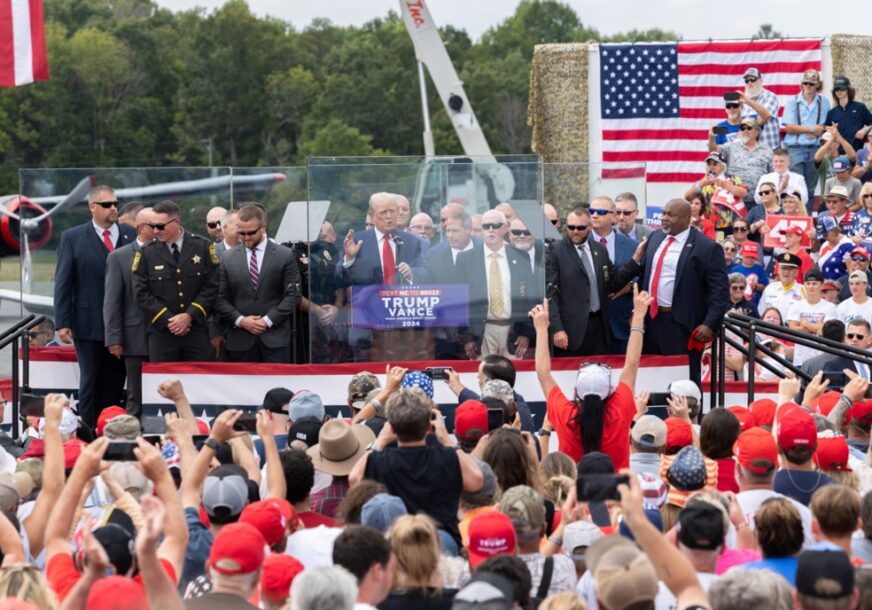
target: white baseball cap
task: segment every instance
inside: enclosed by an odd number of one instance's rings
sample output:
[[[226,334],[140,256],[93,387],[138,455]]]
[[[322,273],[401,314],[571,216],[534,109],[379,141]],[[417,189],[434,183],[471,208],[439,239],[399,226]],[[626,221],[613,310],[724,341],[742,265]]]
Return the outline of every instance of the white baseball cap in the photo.
[[[694,398],[699,402],[702,398],[701,392],[697,384],[690,380],[677,380],[670,384],[668,390],[671,394],[690,398]]]
[[[599,396],[604,401],[609,394],[611,389],[611,369],[605,365],[595,364],[582,365],[578,372],[576,382],[576,395],[581,398],[591,394]]]

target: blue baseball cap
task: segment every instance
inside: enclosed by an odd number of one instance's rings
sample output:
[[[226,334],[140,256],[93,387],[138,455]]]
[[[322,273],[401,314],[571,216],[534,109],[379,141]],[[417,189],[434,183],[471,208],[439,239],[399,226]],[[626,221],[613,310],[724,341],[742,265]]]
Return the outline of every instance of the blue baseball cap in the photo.
[[[849,159],[845,156],[839,156],[832,161],[831,170],[832,173],[838,173],[848,171],[850,167],[850,163]]]
[[[434,394],[434,390],[432,378],[420,371],[410,371],[405,374],[401,384],[401,388],[418,388],[425,392],[432,401]]]

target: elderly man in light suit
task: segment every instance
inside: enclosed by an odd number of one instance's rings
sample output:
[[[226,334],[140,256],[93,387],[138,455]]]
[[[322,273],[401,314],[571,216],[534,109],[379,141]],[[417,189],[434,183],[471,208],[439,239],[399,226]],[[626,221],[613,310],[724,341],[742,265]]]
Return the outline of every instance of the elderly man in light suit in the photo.
[[[136,216],[136,240],[109,253],[106,260],[105,293],[103,305],[103,315],[105,335],[105,344],[109,352],[118,359],[123,358],[125,364],[127,381],[126,396],[126,409],[131,415],[139,416],[142,405],[141,371],[142,365],[148,358],[148,345],[146,323],[135,297],[131,269],[135,253],[155,238],[152,223],[153,211],[149,208],[143,208]]]

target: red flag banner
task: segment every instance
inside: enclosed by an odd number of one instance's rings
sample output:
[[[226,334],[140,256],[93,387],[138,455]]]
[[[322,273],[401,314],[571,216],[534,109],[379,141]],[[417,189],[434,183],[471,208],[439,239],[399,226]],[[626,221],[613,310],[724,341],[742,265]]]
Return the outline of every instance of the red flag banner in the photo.
[[[49,74],[46,49],[42,0],[0,0],[0,87],[11,87],[48,79]]]
[[[763,86],[779,98],[781,112],[790,98],[799,92],[803,72],[808,69],[821,70],[822,52],[820,39],[784,39],[776,40],[614,44],[599,44],[601,126],[604,169],[603,177],[629,163],[646,162],[648,182],[690,183],[702,174],[709,128],[725,119],[723,92],[742,89],[744,69],[755,66],[762,72]]]

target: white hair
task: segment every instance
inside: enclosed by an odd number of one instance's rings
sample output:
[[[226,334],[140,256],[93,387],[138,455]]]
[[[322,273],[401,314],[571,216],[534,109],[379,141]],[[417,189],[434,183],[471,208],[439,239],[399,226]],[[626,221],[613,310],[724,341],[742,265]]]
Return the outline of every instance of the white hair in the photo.
[[[306,569],[295,579],[291,597],[291,610],[353,610],[357,594],[357,583],[355,577],[345,569],[337,566]]]

